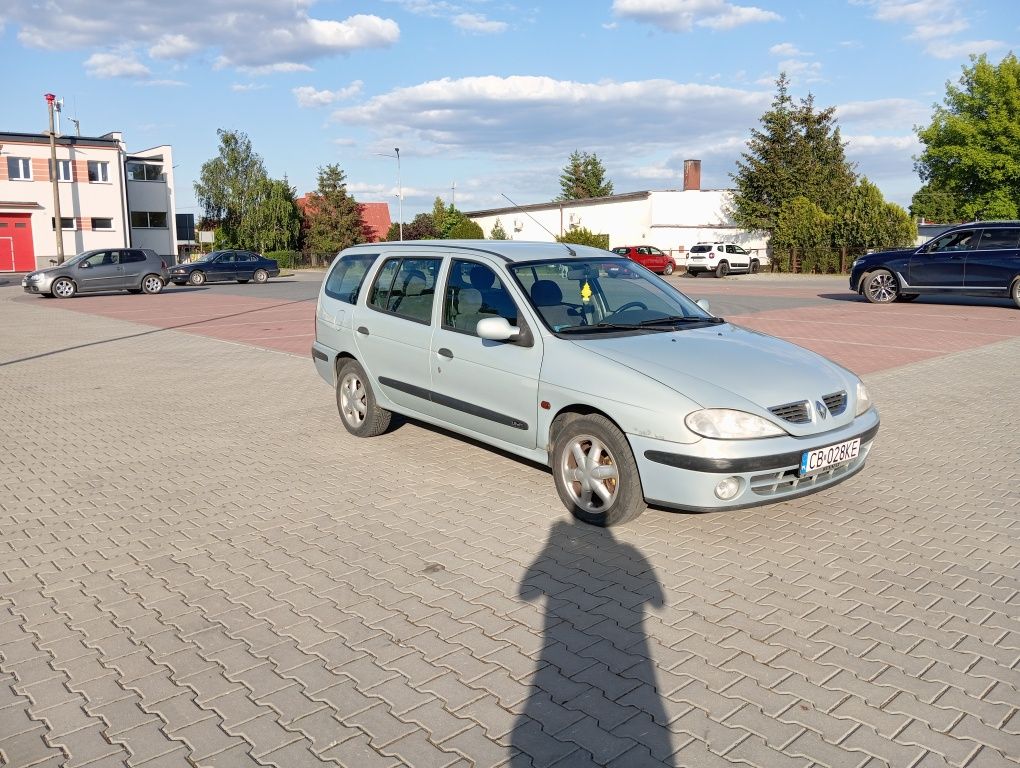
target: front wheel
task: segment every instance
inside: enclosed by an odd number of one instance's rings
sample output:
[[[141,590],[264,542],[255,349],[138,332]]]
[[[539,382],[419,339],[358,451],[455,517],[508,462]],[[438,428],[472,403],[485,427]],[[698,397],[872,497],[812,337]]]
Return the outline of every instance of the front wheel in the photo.
[[[357,437],[372,437],[382,434],[388,428],[391,418],[391,412],[379,407],[372,391],[365,371],[357,361],[349,359],[341,367],[338,374],[336,389],[336,397],[339,414],[346,430]]]
[[[884,269],[880,269],[864,277],[863,292],[868,302],[875,304],[886,304],[894,302],[898,295],[898,289],[896,281],[892,273]]]
[[[263,269],[259,269],[254,272],[253,277],[254,282],[261,284],[267,282],[269,278],[268,272]]]
[[[73,297],[76,292],[76,287],[73,281],[68,278],[60,278],[53,283],[51,290],[52,294],[57,297],[63,299],[68,299]]]
[[[663,270],[663,275],[669,276],[674,272],[675,266],[673,263],[667,263]]]
[[[206,281],[205,273],[199,270],[194,270],[190,275],[188,279],[188,284],[195,286],[203,285]]]
[[[749,274],[757,274],[759,271],[760,265],[757,260],[751,260],[749,268]]]
[[[716,269],[715,274],[717,278],[721,278],[725,277],[729,274],[730,268],[728,262],[724,261],[718,264]]]
[[[635,519],[646,509],[637,466],[629,445],[623,433],[606,417],[596,414],[573,418],[561,427],[555,439],[552,457],[552,468],[557,491],[566,508],[579,520],[597,526],[606,527],[624,523]]]
[[[1010,295],[1016,307],[1020,309],[1020,277],[1016,278],[1011,287]]]
[[[163,289],[164,285],[163,280],[157,275],[151,274],[144,277],[141,284],[141,289],[144,293],[152,295],[160,293]]]

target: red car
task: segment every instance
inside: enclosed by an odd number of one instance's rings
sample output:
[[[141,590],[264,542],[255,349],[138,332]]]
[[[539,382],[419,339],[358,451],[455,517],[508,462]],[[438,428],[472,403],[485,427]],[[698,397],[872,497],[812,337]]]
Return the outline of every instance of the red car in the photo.
[[[672,257],[654,246],[622,246],[611,248],[612,252],[620,256],[624,256],[654,272],[666,275],[672,274],[675,268],[675,263]]]

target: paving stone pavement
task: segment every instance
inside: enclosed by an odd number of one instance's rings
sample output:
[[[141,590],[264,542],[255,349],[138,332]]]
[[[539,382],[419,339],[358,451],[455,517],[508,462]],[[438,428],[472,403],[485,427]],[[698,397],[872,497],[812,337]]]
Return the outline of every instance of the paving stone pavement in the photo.
[[[339,425],[330,391],[305,359],[170,331],[138,335],[139,325],[64,311],[52,302],[16,302],[0,292],[0,765],[8,766],[516,766],[846,766],[906,768],[1016,766],[1020,761],[1020,477],[1017,440],[1020,342],[1015,339],[866,377],[884,420],[867,470],[834,490],[783,504],[732,513],[693,515],[654,510],[612,532],[574,524],[562,510],[547,470],[412,422],[370,441],[351,438]]]

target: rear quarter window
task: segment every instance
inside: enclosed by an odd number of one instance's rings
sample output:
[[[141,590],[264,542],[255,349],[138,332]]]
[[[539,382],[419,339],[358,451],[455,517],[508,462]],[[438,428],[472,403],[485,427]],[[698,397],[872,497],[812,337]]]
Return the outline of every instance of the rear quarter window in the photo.
[[[358,254],[344,257],[337,261],[326,280],[324,290],[327,296],[349,304],[356,304],[365,276],[379,254]]]

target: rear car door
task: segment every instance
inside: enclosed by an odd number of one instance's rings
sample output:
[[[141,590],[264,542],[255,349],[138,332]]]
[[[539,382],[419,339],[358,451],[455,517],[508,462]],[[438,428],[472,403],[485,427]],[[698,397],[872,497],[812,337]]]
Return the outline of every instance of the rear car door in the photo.
[[[944,234],[914,253],[909,262],[907,279],[911,287],[938,289],[962,289],[964,285],[964,273],[968,254],[973,248],[980,233],[979,229],[966,229]]]
[[[235,252],[234,262],[235,278],[238,280],[250,280],[253,276],[255,270],[257,266],[257,259],[253,253],[241,251]]]
[[[470,259],[451,259],[443,290],[440,321],[433,334],[431,346],[432,412],[436,417],[465,429],[512,444],[534,448],[537,442],[538,384],[542,361],[543,346],[539,335],[525,331],[526,343],[486,341],[476,334],[478,320],[490,317],[504,317],[512,326],[528,328],[508,285],[509,281],[490,266]],[[487,271],[489,279],[481,280],[479,270]]]
[[[975,249],[967,253],[965,272],[965,287],[969,289],[986,290],[1008,290],[1014,280],[1020,273],[1020,227],[986,227],[981,233]]]
[[[355,310],[353,321],[355,342],[358,348],[358,356],[380,392],[393,403],[415,412],[429,414],[431,410],[430,375],[429,355],[433,324],[436,284],[442,260],[441,254],[426,250],[409,252],[403,249],[399,254],[384,254],[362,303]]]

